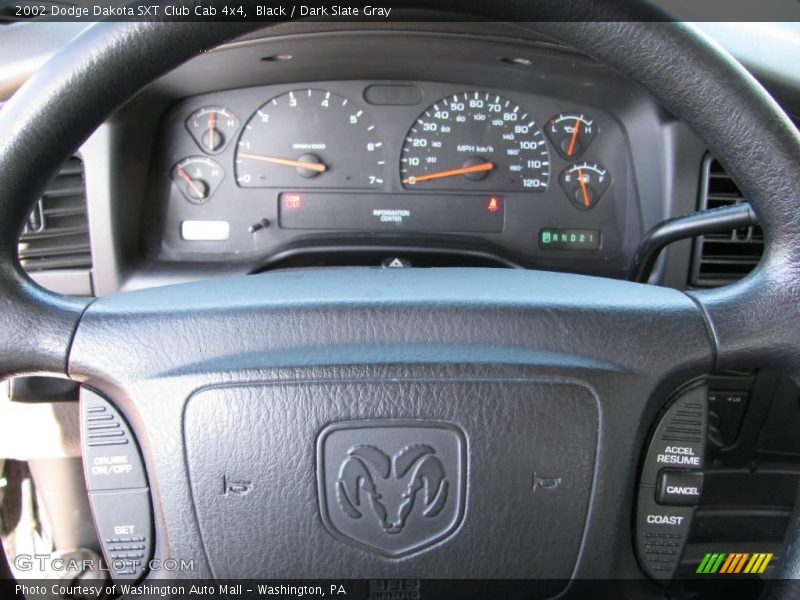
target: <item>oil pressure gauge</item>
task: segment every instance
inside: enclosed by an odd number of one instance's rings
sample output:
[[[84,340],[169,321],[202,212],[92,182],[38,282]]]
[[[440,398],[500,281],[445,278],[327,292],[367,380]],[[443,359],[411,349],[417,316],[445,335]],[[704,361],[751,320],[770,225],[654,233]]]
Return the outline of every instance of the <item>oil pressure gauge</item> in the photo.
[[[208,154],[217,154],[223,151],[238,130],[240,123],[239,119],[229,110],[221,107],[204,107],[191,114],[186,122],[186,127],[199,147]]]
[[[172,170],[172,179],[187,200],[195,204],[204,204],[209,200],[216,190],[224,177],[224,172],[221,166],[213,159],[206,157],[189,157],[178,163]]]
[[[559,182],[570,201],[578,208],[584,210],[592,209],[597,203],[610,185],[610,176],[607,170],[597,163],[585,163],[575,164],[562,171],[559,178]]]
[[[548,121],[545,131],[551,142],[562,157],[569,160],[580,156],[590,145],[597,133],[595,122],[585,114],[563,113],[553,117]]]

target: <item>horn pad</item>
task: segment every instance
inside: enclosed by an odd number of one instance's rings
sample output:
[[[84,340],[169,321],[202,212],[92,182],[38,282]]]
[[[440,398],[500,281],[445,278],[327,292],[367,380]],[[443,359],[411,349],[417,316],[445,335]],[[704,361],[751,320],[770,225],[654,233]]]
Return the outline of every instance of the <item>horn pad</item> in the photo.
[[[267,573],[276,578],[519,578],[568,580],[573,571],[582,538],[592,487],[597,441],[598,409],[595,395],[580,384],[541,380],[406,380],[398,381],[347,381],[300,383],[270,383],[202,389],[188,400],[184,421],[186,450],[197,517],[213,575],[217,578],[245,578]]]

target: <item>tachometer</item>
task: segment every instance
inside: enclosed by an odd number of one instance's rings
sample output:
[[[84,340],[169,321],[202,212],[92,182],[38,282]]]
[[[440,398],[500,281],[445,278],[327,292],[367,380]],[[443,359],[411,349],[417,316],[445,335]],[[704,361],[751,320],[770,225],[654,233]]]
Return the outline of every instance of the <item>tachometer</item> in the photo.
[[[494,94],[478,92],[467,92],[442,99],[424,112],[416,121],[406,137],[402,152],[400,169],[403,186],[407,188],[541,192],[547,190],[550,168],[549,152],[544,137],[534,121],[523,109],[509,100]]]
[[[238,144],[236,155],[236,181],[242,187],[268,187],[299,188],[308,187],[359,188],[380,187],[384,181],[384,164],[382,143],[377,136],[374,125],[367,120],[364,110],[347,99],[325,90],[305,89],[292,91],[274,98],[259,108],[247,123]]]

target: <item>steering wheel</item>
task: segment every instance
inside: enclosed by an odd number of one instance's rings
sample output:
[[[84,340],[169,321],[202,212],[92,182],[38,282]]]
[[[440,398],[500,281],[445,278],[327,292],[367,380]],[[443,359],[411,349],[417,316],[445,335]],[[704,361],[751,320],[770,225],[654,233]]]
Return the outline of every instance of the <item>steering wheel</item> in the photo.
[[[144,86],[201,51],[263,24],[109,23],[91,27],[55,56],[13,96],[0,115],[0,375],[49,374],[72,378],[112,403],[141,445],[153,510],[156,556],[194,560],[184,576],[632,578],[641,577],[631,542],[639,462],[652,424],[676,388],[715,368],[760,367],[796,373],[800,364],[800,136],[778,105],[734,59],[690,25],[652,21],[652,13],[622,13],[609,1],[477,2],[472,12],[500,20],[536,21],[525,25],[573,46],[637,82],[693,129],[741,186],[765,229],[765,254],[758,268],[740,282],[720,289],[689,292],[569,274],[493,269],[335,269],[274,273],[164,287],[88,300],[61,296],[38,287],[21,270],[15,245],[25,217],[51,174],[113,111]],[[373,488],[412,472],[410,487],[426,498],[392,508]],[[797,543],[781,564],[783,576],[800,575]],[[464,2],[434,2],[445,11],[463,9]],[[426,526],[447,512],[447,523],[435,531]],[[549,488],[531,492],[531,478]],[[589,23],[570,22],[577,13]]]

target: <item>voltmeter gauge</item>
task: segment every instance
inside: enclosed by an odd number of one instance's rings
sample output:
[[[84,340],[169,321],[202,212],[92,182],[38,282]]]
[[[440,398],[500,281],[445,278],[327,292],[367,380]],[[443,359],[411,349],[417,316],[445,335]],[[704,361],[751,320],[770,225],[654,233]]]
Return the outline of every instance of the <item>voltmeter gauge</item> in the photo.
[[[573,159],[579,156],[589,147],[596,135],[597,129],[594,121],[584,114],[562,113],[551,118],[547,123],[545,130],[549,139],[561,156],[567,159]]]
[[[204,107],[191,114],[186,122],[186,127],[199,147],[208,154],[217,154],[223,151],[240,127],[240,120],[230,110],[220,107]]]
[[[570,201],[579,209],[588,210],[594,207],[608,188],[611,182],[609,172],[599,164],[585,162],[581,164],[575,164],[562,171],[559,178],[559,182]]]
[[[219,163],[209,157],[189,157],[178,163],[172,170],[172,179],[187,200],[195,204],[203,204],[207,202],[217,189],[224,177],[224,172]]]

